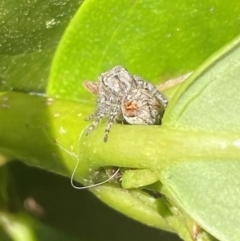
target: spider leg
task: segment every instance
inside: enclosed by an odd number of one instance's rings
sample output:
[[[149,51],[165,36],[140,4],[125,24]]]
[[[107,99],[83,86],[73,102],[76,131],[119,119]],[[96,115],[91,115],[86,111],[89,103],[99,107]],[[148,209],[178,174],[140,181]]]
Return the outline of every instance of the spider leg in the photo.
[[[93,113],[87,116],[84,120],[88,121],[94,119],[96,115],[96,112]]]
[[[97,115],[93,114],[97,117],[95,119],[88,129],[86,133],[86,136],[90,134],[97,126],[102,119],[103,119],[104,115],[104,113],[102,113]]]
[[[157,89],[157,87],[150,83],[143,80],[140,76],[134,75],[133,76],[134,80],[136,81],[137,87],[138,88],[142,88],[151,92],[153,96],[155,96],[158,101],[161,105],[162,104],[164,108],[166,108],[168,101],[167,97]]]
[[[112,110],[114,111],[111,111],[110,116],[108,121],[107,126],[105,130],[104,138],[104,142],[107,142],[109,133],[112,126],[116,120],[117,118],[118,112],[117,110],[118,106],[114,106],[116,107]]]
[[[166,96],[159,91],[155,86],[153,86],[154,88],[152,91],[153,96],[155,96],[159,103],[163,105],[163,106],[165,109],[168,103],[168,100]]]
[[[99,92],[99,82],[88,81],[84,81],[83,84],[83,85],[87,90],[93,94],[97,95]]]
[[[163,105],[160,103],[157,102],[159,102],[156,97],[156,103],[153,99],[153,101],[149,102],[146,103],[149,113],[151,117],[151,122],[146,123],[148,124],[161,124],[161,119],[163,115],[164,111]],[[156,110],[158,114],[156,116]],[[160,104],[160,106],[158,105]]]
[[[146,104],[148,111],[151,117],[151,120],[154,120],[153,110],[152,109],[148,101],[147,100]],[[145,120],[145,122],[146,122],[146,121]]]

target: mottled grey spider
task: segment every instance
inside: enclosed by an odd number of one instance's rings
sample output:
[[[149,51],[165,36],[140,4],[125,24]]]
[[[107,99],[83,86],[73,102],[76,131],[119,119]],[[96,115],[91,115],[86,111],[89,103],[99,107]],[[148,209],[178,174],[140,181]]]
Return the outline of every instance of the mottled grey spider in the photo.
[[[100,75],[97,82],[87,81],[84,82],[84,86],[92,93],[98,95],[97,100],[97,107],[95,112],[85,119],[88,120],[95,119],[85,134],[87,135],[94,129],[103,118],[108,118],[107,126],[105,130],[104,140],[106,143],[111,128],[114,122],[118,122],[139,125],[148,125],[161,124],[161,120],[168,102],[167,98],[153,85],[136,75],[131,75],[126,69],[119,65]]]

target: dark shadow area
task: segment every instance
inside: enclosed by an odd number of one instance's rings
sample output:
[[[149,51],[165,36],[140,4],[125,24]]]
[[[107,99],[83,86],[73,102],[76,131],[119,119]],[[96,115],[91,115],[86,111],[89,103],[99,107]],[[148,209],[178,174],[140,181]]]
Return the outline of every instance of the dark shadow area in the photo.
[[[176,235],[149,227],[130,219],[108,207],[99,201],[96,197],[86,190],[81,190],[81,191],[73,189],[68,178],[64,177],[35,168],[26,166],[19,162],[14,162],[9,165],[20,201],[23,203],[27,198],[31,198],[39,204],[39,210],[40,220],[46,224],[78,238],[82,240],[103,241],[111,240],[118,241],[126,241],[130,240],[147,241],[151,240],[166,241],[178,241],[180,240]]]

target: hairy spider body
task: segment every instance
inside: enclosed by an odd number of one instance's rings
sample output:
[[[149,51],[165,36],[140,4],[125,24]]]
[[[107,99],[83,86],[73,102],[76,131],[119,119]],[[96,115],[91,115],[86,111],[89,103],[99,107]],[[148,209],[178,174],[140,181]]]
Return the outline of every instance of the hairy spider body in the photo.
[[[93,123],[91,124],[86,133],[87,136],[99,123],[104,118],[108,118],[107,126],[105,130],[104,140],[106,143],[111,128],[114,122],[127,122],[128,124],[143,125],[147,125],[160,124],[163,114],[168,102],[167,98],[153,85],[136,75],[131,75],[126,69],[121,66],[117,66],[112,69],[100,75],[97,82],[85,81],[84,86],[92,93],[98,95],[97,100],[97,107],[95,112],[87,118],[87,120],[94,119]]]
[[[146,90],[154,96],[165,109],[168,103],[168,99],[152,84],[151,83],[144,80],[139,76],[135,75],[132,76],[137,84],[137,88],[140,89],[144,89]]]
[[[161,119],[163,115],[165,108],[153,94],[147,90],[142,88],[140,89],[134,89],[129,91],[128,95],[124,97],[121,104],[121,108],[123,115],[124,119],[130,124],[139,125],[148,125],[161,124]]]

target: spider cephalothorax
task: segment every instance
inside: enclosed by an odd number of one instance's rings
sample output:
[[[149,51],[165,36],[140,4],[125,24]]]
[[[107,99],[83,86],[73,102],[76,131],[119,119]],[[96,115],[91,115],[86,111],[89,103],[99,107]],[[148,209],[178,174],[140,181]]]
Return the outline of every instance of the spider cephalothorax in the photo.
[[[160,124],[163,115],[168,102],[167,98],[153,85],[136,75],[131,75],[126,69],[121,66],[117,66],[112,69],[100,75],[97,82],[85,81],[84,86],[92,93],[97,95],[97,106],[95,112],[87,118],[87,120],[94,119],[94,121],[88,129],[86,135],[88,135],[98,124],[103,118],[107,118],[108,120],[107,126],[105,130],[104,141],[107,141],[109,132],[112,126],[115,121],[122,122],[127,122],[128,124],[143,125],[147,125]]]

